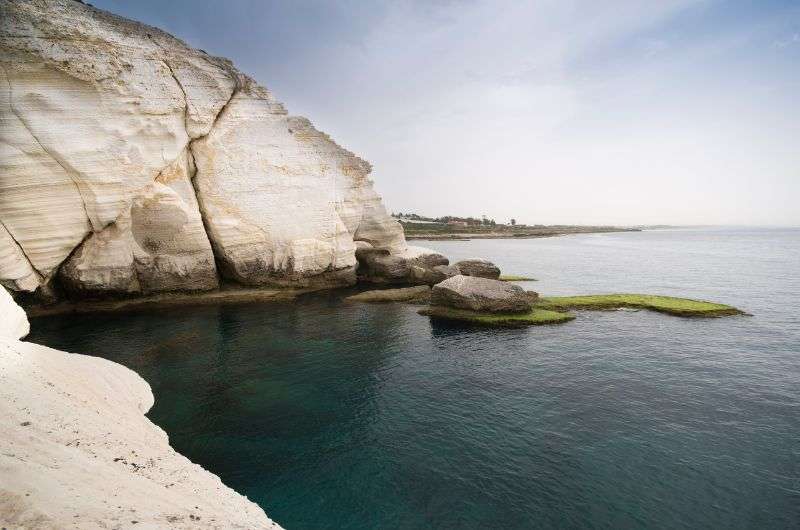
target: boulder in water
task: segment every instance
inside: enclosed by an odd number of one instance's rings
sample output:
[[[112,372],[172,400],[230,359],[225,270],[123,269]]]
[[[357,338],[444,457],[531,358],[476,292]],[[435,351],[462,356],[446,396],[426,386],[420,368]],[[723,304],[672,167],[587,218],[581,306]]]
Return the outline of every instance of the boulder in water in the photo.
[[[526,312],[532,309],[531,297],[519,286],[496,280],[478,277],[462,275],[457,275],[434,286],[431,293],[431,305],[483,312],[504,313]]]
[[[482,259],[470,259],[457,262],[454,266],[459,270],[461,275],[468,276],[485,278],[497,280],[500,275],[500,269],[490,261]]]

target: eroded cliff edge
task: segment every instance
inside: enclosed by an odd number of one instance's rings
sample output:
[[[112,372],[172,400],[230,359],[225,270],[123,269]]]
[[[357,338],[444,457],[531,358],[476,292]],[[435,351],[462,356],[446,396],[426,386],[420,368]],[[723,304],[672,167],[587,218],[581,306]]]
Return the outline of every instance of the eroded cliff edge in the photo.
[[[107,13],[73,0],[0,1],[0,282],[13,291],[68,294],[76,297],[212,290],[225,280],[245,285],[304,285],[315,281],[337,285],[355,283],[356,241],[401,257],[420,254],[407,248],[402,228],[387,214],[368,177],[371,165],[334,143],[304,118],[290,116],[270,92],[236,69],[231,62],[190,47],[163,31]]]
[[[27,318],[4,288],[0,287],[0,415],[4,419],[0,424],[0,526],[7,528],[123,528],[141,526],[151,528],[201,528],[280,529],[258,506],[224,485],[219,478],[174,451],[169,445],[167,434],[143,416],[155,402],[149,385],[134,372],[118,364],[100,358],[64,352],[19,340],[28,332]]]

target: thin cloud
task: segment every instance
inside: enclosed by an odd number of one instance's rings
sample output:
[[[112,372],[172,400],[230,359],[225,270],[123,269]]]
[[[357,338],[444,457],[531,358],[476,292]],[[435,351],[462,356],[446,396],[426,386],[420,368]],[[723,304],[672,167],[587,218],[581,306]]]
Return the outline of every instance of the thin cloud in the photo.
[[[773,46],[777,48],[784,48],[800,43],[800,33],[795,33],[785,39],[773,42]]]

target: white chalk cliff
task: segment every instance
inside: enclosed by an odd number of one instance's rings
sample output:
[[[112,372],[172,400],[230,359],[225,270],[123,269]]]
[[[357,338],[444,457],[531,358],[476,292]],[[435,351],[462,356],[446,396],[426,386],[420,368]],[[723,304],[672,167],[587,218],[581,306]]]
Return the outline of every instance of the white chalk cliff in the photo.
[[[151,528],[280,529],[258,506],[224,485],[219,478],[174,451],[169,445],[167,435],[144,416],[155,400],[148,384],[132,371],[120,365],[100,358],[63,352],[20,340],[28,331],[27,317],[0,286],[0,457],[0,527],[33,529],[98,528]]]
[[[335,143],[303,118],[291,117],[270,92],[236,69],[229,60],[208,55],[155,28],[125,19],[72,0],[0,0],[0,283],[15,291],[45,290],[54,283],[77,294],[140,293],[175,290],[207,290],[217,288],[221,277],[249,285],[295,282],[328,275],[340,282],[355,282],[355,241],[364,241],[400,257],[408,251],[401,226],[387,214],[368,177],[371,166]]]
[[[10,295],[4,288],[0,287],[0,338],[5,338],[20,339],[26,336],[29,332],[29,324],[25,313],[22,308],[18,306]]]

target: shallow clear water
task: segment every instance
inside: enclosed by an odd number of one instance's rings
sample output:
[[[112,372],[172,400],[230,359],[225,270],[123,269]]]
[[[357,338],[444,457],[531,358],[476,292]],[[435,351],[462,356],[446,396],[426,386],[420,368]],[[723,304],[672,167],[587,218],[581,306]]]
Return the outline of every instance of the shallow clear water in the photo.
[[[491,258],[508,273],[531,275],[541,280],[524,285],[545,294],[640,292],[680,295],[730,303],[755,315],[693,321],[645,312],[584,312],[573,322],[555,327],[491,330],[432,323],[411,306],[344,303],[338,293],[309,296],[292,303],[165,309],[150,313],[108,314],[34,319],[31,340],[71,351],[99,355],[132,367],[152,385],[157,401],[149,417],[168,432],[173,446],[261,505],[271,517],[288,528],[516,528],[547,527],[624,528],[798,528],[800,516],[800,230],[719,229],[574,236],[548,239],[424,243],[456,259],[475,256]]]

